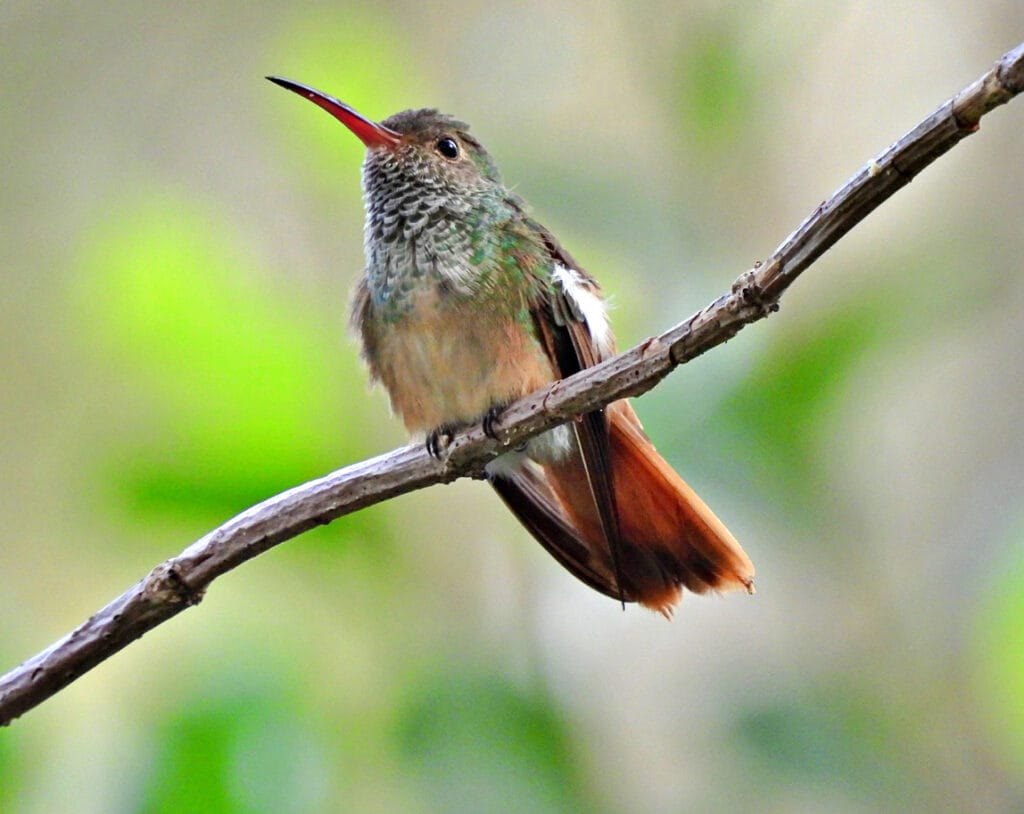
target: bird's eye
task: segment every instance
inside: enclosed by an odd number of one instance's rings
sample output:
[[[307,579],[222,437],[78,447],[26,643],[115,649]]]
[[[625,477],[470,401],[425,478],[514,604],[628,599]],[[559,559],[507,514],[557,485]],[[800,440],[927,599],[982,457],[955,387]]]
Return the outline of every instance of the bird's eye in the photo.
[[[459,154],[459,147],[457,142],[451,137],[445,137],[438,140],[436,144],[436,148],[439,153],[446,158],[452,160],[458,158]]]

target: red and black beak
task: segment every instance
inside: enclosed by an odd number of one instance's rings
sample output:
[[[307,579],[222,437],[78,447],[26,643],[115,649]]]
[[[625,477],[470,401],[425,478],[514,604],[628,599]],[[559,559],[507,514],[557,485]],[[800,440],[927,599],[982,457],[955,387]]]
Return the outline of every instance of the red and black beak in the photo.
[[[345,103],[303,84],[279,77],[267,76],[268,80],[301,96],[308,99],[328,112],[343,124],[369,148],[384,147],[391,149],[398,145],[401,139],[400,134],[363,116]]]

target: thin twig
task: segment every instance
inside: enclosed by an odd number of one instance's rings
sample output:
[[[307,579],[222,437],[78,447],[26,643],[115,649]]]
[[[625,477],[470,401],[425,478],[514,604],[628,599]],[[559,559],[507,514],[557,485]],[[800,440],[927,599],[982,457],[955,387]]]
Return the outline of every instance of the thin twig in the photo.
[[[429,457],[421,445],[408,446],[340,470],[266,500],[228,521],[167,561],[64,638],[0,678],[0,725],[8,724],[156,626],[200,601],[211,581],[258,554],[313,527],[406,492],[465,476],[480,477],[483,465],[506,447],[617,399],[645,393],[679,365],[730,339],[743,327],[777,309],[779,298],[794,279],[855,225],[932,162],[978,128],[979,118],[1024,90],[1024,47],[1023,43],[1003,56],[990,71],[941,107],[867,165],[823,203],[767,259],[739,277],[732,289],[683,323],[608,361],[545,388],[509,406],[495,427],[502,442],[487,438],[479,425],[457,435],[442,463]]]

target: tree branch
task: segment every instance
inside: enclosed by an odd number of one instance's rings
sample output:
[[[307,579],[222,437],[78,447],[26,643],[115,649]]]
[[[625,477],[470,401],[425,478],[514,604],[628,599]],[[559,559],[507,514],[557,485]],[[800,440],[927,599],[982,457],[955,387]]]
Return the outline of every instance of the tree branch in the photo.
[[[443,462],[429,458],[422,445],[412,445],[347,467],[269,499],[241,513],[168,560],[65,637],[0,678],[0,725],[6,725],[145,633],[200,600],[211,581],[270,548],[313,527],[406,492],[466,476],[481,477],[483,465],[507,447],[610,402],[646,392],[679,365],[730,339],[743,327],[778,309],[778,299],[798,275],[867,215],[960,140],[976,131],[982,116],[1024,90],[1024,42],[1003,56],[987,73],[942,106],[867,165],[823,203],[768,258],[740,276],[728,292],[679,325],[610,360],[551,385],[509,406],[495,426],[501,442],[486,437],[478,425],[456,435]]]

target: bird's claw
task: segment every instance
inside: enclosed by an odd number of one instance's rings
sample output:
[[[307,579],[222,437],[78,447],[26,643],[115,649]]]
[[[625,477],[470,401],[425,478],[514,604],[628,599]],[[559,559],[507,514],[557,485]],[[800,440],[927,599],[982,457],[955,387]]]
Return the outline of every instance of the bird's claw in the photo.
[[[447,448],[451,443],[457,430],[469,425],[452,423],[441,425],[427,434],[425,444],[428,453],[431,457],[440,460]],[[496,425],[507,404],[499,404],[491,407],[486,411],[481,420],[483,432],[487,437],[497,441],[501,440],[496,429]]]
[[[451,425],[443,425],[433,430],[427,434],[425,445],[427,451],[430,456],[438,460],[442,458],[444,452],[451,442],[454,436],[454,427]]]
[[[495,425],[500,419],[501,415],[505,409],[505,405],[494,405],[487,410],[482,419],[482,428],[485,435],[493,440],[500,441]]]

